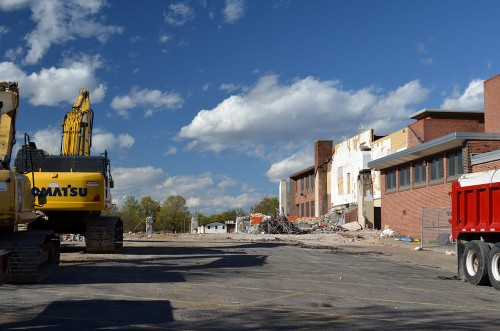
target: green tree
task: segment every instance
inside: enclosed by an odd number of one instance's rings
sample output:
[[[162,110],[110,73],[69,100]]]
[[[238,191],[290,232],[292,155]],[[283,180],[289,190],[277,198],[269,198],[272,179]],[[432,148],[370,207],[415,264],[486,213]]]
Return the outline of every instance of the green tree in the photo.
[[[139,202],[137,200],[134,196],[127,196],[123,204],[119,210],[118,213],[122,220],[124,225],[124,231],[126,232],[133,231],[143,219]]]
[[[157,214],[160,209],[160,202],[152,199],[151,196],[146,196],[141,198],[140,202],[140,206],[141,212],[144,217],[151,216],[155,219]]]
[[[166,229],[171,231],[174,233],[181,232],[189,232],[190,226],[190,213],[188,208],[186,204],[186,200],[180,195],[171,195],[163,202],[157,215],[157,229]]]
[[[252,207],[252,213],[261,213],[265,215],[276,215],[278,212],[279,206],[279,202],[277,197],[264,197],[260,202]]]

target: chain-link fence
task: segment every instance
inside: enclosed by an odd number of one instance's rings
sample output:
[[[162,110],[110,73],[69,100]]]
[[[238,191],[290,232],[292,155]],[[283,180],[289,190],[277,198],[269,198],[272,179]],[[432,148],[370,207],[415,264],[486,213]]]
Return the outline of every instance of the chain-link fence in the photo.
[[[450,236],[451,236],[451,225],[449,221],[451,218],[451,212],[450,208],[430,207],[422,207],[421,212],[421,240],[420,247],[438,250],[452,250],[455,248]]]

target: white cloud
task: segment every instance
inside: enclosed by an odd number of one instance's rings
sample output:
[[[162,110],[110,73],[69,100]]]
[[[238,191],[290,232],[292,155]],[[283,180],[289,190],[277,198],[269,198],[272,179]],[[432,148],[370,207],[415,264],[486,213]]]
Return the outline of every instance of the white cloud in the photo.
[[[445,100],[441,106],[441,108],[446,109],[466,109],[470,110],[475,109],[484,109],[484,91],[483,80],[479,79],[473,79],[469,84],[466,89],[462,93],[456,90],[453,96],[445,99]]]
[[[139,199],[145,196],[151,196],[156,200],[164,199],[161,196],[152,190],[158,182],[162,180],[166,175],[161,168],[155,168],[151,166],[144,166],[146,167],[130,168],[116,167],[112,168],[112,174],[114,181],[114,188],[112,191],[112,195],[115,202],[119,205],[121,204],[126,196],[134,196]]]
[[[91,96],[91,102],[99,102],[103,100],[106,90],[106,85],[98,81],[95,75],[95,71],[100,65],[98,60],[88,58],[89,62],[75,62],[67,63],[67,67],[57,67],[43,68],[38,72],[28,73],[19,68],[17,65],[11,62],[0,62],[0,72],[2,72],[2,79],[10,81],[19,81],[22,97],[26,98],[31,105],[38,106],[53,106],[62,103],[74,103],[79,94],[79,90],[84,87],[90,90]]]
[[[243,88],[240,85],[232,83],[224,83],[220,85],[219,90],[222,91],[229,93],[231,93],[239,90]]]
[[[27,56],[23,59],[25,64],[36,64],[46,53],[53,44],[63,44],[77,38],[96,38],[99,42],[104,43],[114,34],[119,34],[123,32],[123,28],[118,26],[110,25],[105,25],[100,22],[101,17],[99,13],[106,4],[106,0],[90,0],[86,1],[72,0],[64,0],[42,1],[30,0],[32,1],[3,1],[0,5],[0,9],[6,11],[19,9],[29,7],[32,13],[31,18],[36,25],[35,29],[25,36],[25,40],[28,48]]]
[[[4,34],[7,34],[9,32],[9,28],[3,25],[0,25],[0,36]]]
[[[145,113],[145,117],[149,117],[153,115],[153,113],[161,111],[165,109],[176,109],[182,107],[184,100],[180,95],[174,92],[163,92],[159,90],[140,89],[137,87],[133,87],[127,95],[118,96],[114,97],[111,103],[111,107],[116,111],[118,115],[124,118],[129,118],[130,116],[129,110],[138,108],[143,109]]]
[[[170,34],[164,34],[160,35],[160,36],[158,40],[161,43],[166,43],[170,40],[172,39],[172,35]]]
[[[408,124],[408,116],[415,110],[410,107],[424,101],[430,91],[420,85],[419,81],[412,81],[392,91],[385,92],[371,87],[355,90],[344,90],[339,81],[322,81],[312,77],[297,79],[287,85],[280,84],[276,75],[268,75],[260,78],[256,85],[243,94],[227,98],[213,109],[200,111],[189,125],[182,128],[178,134],[179,138],[192,140],[189,145],[217,152],[227,149],[238,150],[254,156],[264,156],[280,151],[285,143],[301,144],[305,141],[310,142],[320,139],[335,139],[343,135],[348,136],[358,133],[359,123],[363,123],[365,127],[373,127],[378,134],[386,134],[397,130]],[[262,149],[257,153],[257,147]]]
[[[38,0],[3,0],[1,1],[0,2],[0,9],[6,11],[18,10],[19,9],[28,7],[34,2]]]
[[[163,154],[166,156],[173,155],[177,154],[178,150],[176,147],[172,146],[170,147],[169,147],[167,151]]]
[[[36,132],[31,136],[31,141],[35,142],[38,148],[42,149],[51,154],[58,155],[60,154],[61,139],[62,127],[51,126],[47,128]]]
[[[172,26],[178,27],[183,25],[189,21],[193,20],[195,16],[194,11],[188,4],[183,2],[172,4],[169,5],[168,13],[164,13],[164,18],[166,23]]]
[[[21,57],[24,51],[22,47],[19,47],[15,48],[7,49],[4,54],[5,58],[12,61],[15,61]]]
[[[215,175],[209,172],[190,176],[169,176],[160,168],[155,168],[151,166],[132,168],[117,167],[112,169],[112,173],[115,183],[115,187],[112,192],[115,201],[119,206],[123,202],[126,196],[135,196],[138,200],[144,196],[150,196],[155,200],[162,202],[170,195],[180,195],[184,197],[190,210],[201,212],[207,215],[219,213],[232,208],[241,208],[247,210],[261,199],[261,195],[256,193],[251,190],[236,192],[231,194],[227,190],[234,189],[239,182],[226,176]]]
[[[132,36],[130,39],[130,43],[134,44],[142,41],[144,39],[140,36]]]
[[[305,148],[290,156],[272,164],[266,174],[270,181],[278,183],[280,179],[287,178],[292,174],[301,170],[309,167],[314,165],[314,159],[313,150],[310,143]]]
[[[135,141],[135,140],[130,134],[117,134],[111,133],[99,128],[94,128],[92,138],[91,155],[98,155],[102,153],[106,150],[109,152],[116,151],[123,151],[132,147]],[[31,134],[31,141],[35,142],[38,148],[42,149],[52,154],[56,155],[60,154],[62,128],[59,126],[49,126],[48,128],[37,131]],[[15,145],[19,148],[20,144]],[[19,136],[18,140],[21,141]]]
[[[245,15],[246,8],[244,0],[226,0],[225,2],[225,6],[223,10],[224,18],[226,23],[230,23],[230,24],[234,23],[240,19]]]
[[[129,134],[116,134],[102,130],[102,129],[97,128],[93,130],[92,139],[92,154],[98,154],[102,153],[107,150],[108,152],[115,150],[122,151],[131,148],[136,140]]]
[[[434,60],[430,57],[424,57],[426,58],[422,58],[421,61],[423,64],[429,66],[433,64],[434,62]]]

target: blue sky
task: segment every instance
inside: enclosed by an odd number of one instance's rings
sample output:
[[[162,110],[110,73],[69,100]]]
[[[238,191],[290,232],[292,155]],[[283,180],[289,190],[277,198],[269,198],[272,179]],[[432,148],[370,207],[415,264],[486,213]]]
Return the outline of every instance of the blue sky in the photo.
[[[112,193],[118,205],[127,194],[139,198],[148,195],[160,201],[173,194],[183,195],[191,209],[208,215],[235,208],[248,209],[266,196],[277,196],[279,179],[313,165],[313,141],[327,139],[337,142],[372,127],[377,135],[389,134],[410,124],[409,115],[424,108],[483,109],[483,80],[500,73],[500,50],[498,20],[500,1],[437,1],[225,0],[143,1],[121,0],[0,0],[0,80],[16,80],[20,83],[21,102],[17,128],[19,143],[26,131],[40,148],[59,154],[61,121],[84,86],[90,90],[92,107],[95,111],[93,154],[109,151],[116,186]]]

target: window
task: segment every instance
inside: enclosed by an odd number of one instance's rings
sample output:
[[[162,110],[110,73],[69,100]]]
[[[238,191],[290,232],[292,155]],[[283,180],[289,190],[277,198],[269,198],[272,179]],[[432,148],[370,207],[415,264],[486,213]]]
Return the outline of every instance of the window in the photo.
[[[209,230],[211,226],[209,224],[208,228]]]
[[[444,173],[443,158],[444,157],[441,156],[431,159],[430,164],[430,179],[431,181],[435,181],[442,180],[444,177]]]
[[[313,200],[311,203],[311,216],[314,217],[315,217],[315,203]]]
[[[309,192],[309,188],[310,178],[308,174],[306,177],[305,191],[306,193]]]
[[[315,179],[314,175],[311,175],[311,191],[314,191],[315,189]]]
[[[394,191],[396,188],[396,170],[394,169],[390,170],[387,170],[386,173],[386,191]]]
[[[414,170],[413,177],[414,185],[425,185],[426,181],[426,165],[425,161],[423,161],[418,163],[414,164]]]
[[[301,213],[300,213],[302,217],[305,216],[304,213],[304,203],[302,203],[301,206]]]
[[[301,186],[301,194],[305,193],[304,192],[304,177],[302,177],[300,178]]]
[[[462,156],[462,155],[461,151],[459,151],[454,153],[450,153],[448,156],[448,177],[457,177],[463,173]]]
[[[399,187],[402,188],[408,188],[410,185],[410,166],[408,165],[406,166],[404,166],[399,169]]]
[[[306,203],[306,217],[309,217],[310,216],[309,211],[309,203]]]
[[[215,226],[215,229],[219,228],[217,227],[219,226]]]

